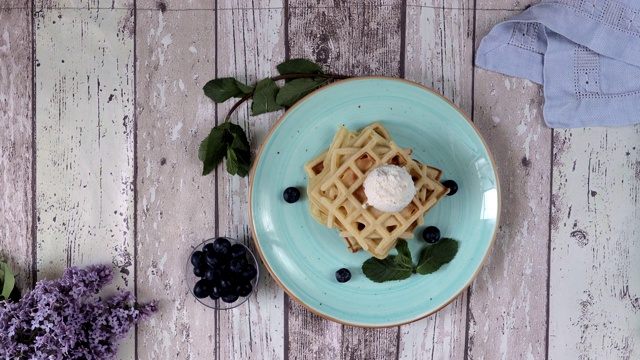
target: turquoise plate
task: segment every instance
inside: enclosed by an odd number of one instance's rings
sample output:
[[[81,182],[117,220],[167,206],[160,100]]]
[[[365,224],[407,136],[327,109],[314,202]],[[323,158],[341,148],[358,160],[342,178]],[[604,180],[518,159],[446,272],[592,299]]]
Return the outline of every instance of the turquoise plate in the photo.
[[[268,271],[288,294],[314,313],[339,323],[365,327],[384,327],[400,325],[425,317],[443,308],[467,288],[478,273],[488,254],[495,238],[500,208],[500,193],[495,164],[483,139],[475,127],[460,110],[435,92],[415,83],[400,79],[381,77],[362,77],[338,82],[315,91],[287,111],[270,131],[258,154],[250,178],[250,212],[252,229],[259,253]],[[444,197],[425,217],[425,226],[438,226],[443,236],[459,240],[460,248],[455,258],[436,272],[428,275],[414,274],[407,280],[375,283],[364,276],[360,265],[371,256],[366,252],[350,253],[336,229],[330,229],[316,222],[310,215],[306,188],[308,180],[303,165],[328,147],[339,125],[343,124],[349,129],[358,129],[380,120],[400,147],[413,149],[412,158],[443,170],[442,180],[453,179],[460,186],[456,195]],[[291,186],[299,187],[303,196],[297,203],[289,204],[282,199],[283,190]],[[421,238],[421,226],[409,244],[415,264],[421,248],[428,246]],[[352,279],[345,283],[337,283],[334,272],[344,266],[352,272]]]

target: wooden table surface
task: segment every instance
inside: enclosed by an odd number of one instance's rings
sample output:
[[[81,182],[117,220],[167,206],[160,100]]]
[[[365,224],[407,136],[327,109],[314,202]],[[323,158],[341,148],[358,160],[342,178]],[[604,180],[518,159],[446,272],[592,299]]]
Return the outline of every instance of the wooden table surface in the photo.
[[[519,13],[538,0],[183,0],[0,0],[0,256],[9,258],[21,288],[28,291],[38,279],[58,277],[66,266],[110,263],[120,272],[110,289],[121,287],[134,291],[141,301],[158,299],[160,311],[137,327],[120,347],[120,359],[640,359],[640,125],[612,128],[549,129],[542,120],[543,89],[532,82],[474,68],[474,50],[493,25]],[[353,75],[384,75],[406,78],[431,87],[458,105],[473,121],[487,141],[498,166],[502,190],[502,212],[498,235],[490,256],[472,286],[448,306],[430,317],[407,325],[383,329],[364,329],[341,325],[316,316],[285,295],[261,264],[260,288],[245,305],[231,311],[211,311],[193,300],[183,280],[184,262],[191,249],[202,240],[218,235],[237,237],[253,247],[248,214],[248,179],[229,176],[223,168],[203,178],[196,152],[201,141],[232,104],[216,105],[203,95],[202,86],[215,77],[233,76],[250,83],[275,73],[275,64],[295,57],[313,58],[332,72]],[[231,120],[247,129],[254,154],[281,112],[249,118],[246,105]]]

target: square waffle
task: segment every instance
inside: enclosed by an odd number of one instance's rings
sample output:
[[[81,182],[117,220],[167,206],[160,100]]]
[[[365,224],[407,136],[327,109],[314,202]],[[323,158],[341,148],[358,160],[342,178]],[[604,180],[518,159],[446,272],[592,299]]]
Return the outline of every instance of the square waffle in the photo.
[[[309,178],[308,194],[311,214],[318,222],[330,228],[338,229],[341,237],[345,238],[349,250],[354,252],[362,248],[378,258],[385,258],[399,239],[413,239],[413,230],[423,223],[425,215],[449,190],[439,183],[441,170],[426,166],[410,158],[411,150],[399,148],[381,124],[376,122],[366,127],[359,132],[340,127],[330,147],[305,165],[305,170]],[[364,205],[367,201],[362,185],[368,173],[373,169],[384,164],[396,165],[405,168],[411,176],[417,191],[411,202],[401,211],[392,213],[380,211],[372,207]]]

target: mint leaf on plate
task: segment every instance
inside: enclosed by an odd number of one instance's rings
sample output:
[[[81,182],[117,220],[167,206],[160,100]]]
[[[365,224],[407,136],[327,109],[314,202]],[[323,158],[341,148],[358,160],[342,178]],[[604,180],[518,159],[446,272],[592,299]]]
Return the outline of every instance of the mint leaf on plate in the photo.
[[[301,59],[292,59],[284,62],[276,66],[276,68],[281,75],[294,74],[323,74],[321,67],[317,64],[309,60],[305,59]]]
[[[252,115],[257,115],[274,111],[281,109],[283,106],[276,102],[276,97],[279,89],[276,83],[269,78],[266,78],[257,83],[254,91],[251,109]]]
[[[458,250],[459,245],[457,241],[449,238],[443,238],[435,244],[427,247],[421,252],[418,264],[416,268],[416,272],[423,275],[432,273],[438,270],[442,266],[450,262],[455,256]]]
[[[410,252],[406,240],[399,240],[396,246],[396,250],[398,251],[398,255],[389,255],[384,259],[380,259],[373,257],[365,261],[362,266],[362,270],[366,277],[375,282],[381,282],[406,279],[411,276],[413,268]]]
[[[235,79],[235,78],[228,77],[226,78],[221,78],[212,80],[206,83],[203,88],[205,95],[212,99],[215,103],[222,103],[232,97],[241,97],[252,92],[253,88]]]
[[[284,85],[277,95],[276,100],[277,103],[283,106],[292,106],[299,100],[310,93],[317,88],[329,81],[329,79],[321,78],[317,78],[313,79],[309,78],[298,79],[292,80]]]

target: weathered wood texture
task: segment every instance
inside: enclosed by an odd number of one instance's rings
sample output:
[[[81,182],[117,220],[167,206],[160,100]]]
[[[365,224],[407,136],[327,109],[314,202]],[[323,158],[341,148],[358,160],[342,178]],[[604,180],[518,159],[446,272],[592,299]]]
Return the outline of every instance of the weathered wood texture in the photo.
[[[36,158],[37,254],[38,278],[57,278],[66,266],[102,263],[112,264],[119,272],[107,293],[115,293],[115,288],[134,289],[134,234],[133,217],[134,163],[134,81],[133,10],[95,10],[59,8],[55,3],[39,4],[35,19]],[[121,358],[133,356],[133,333],[121,346]]]
[[[490,28],[538,1],[496,0],[378,0],[356,1],[302,0],[188,0],[4,0],[0,6],[0,251],[20,273],[19,285],[27,289],[35,279],[58,277],[66,266],[109,262],[121,272],[107,293],[120,288],[135,290],[139,300],[159,299],[159,313],[139,325],[121,345],[120,358],[315,359],[638,359],[640,348],[640,126],[562,130],[548,130],[542,119],[542,88],[531,82],[473,68],[473,52]],[[235,237],[254,247],[249,230],[247,180],[229,176],[222,165],[214,175],[202,177],[197,146],[233,104],[216,105],[202,93],[202,86],[214,77],[233,76],[251,84],[276,72],[274,66],[286,58],[307,57],[322,63],[329,71],[354,75],[402,76],[434,88],[471,116],[493,152],[501,179],[503,204],[499,232],[492,252],[470,290],[435,315],[411,324],[387,329],[359,329],[324,320],[284,295],[262,266],[259,289],[246,305],[231,311],[212,311],[195,302],[183,280],[187,255],[201,241],[220,234]],[[247,129],[254,155],[280,113],[250,117],[247,103],[231,119]]]
[[[172,358],[188,358],[201,359],[214,358],[217,346],[217,315],[214,311],[203,306],[190,294],[184,279],[186,260],[192,249],[204,240],[214,236],[216,221],[215,185],[214,178],[201,176],[201,165],[197,157],[199,143],[207,135],[214,120],[214,105],[203,94],[202,87],[215,73],[215,10],[169,11],[165,9],[179,6],[182,1],[164,2],[166,7],[153,5],[137,11],[136,43],[137,65],[136,81],[137,159],[137,271],[137,293],[142,299],[156,298],[159,302],[160,312],[148,321],[138,325],[138,358],[143,359]]]
[[[275,65],[283,61],[285,56],[284,39],[284,7],[281,0],[269,0],[253,1],[250,7],[244,0],[219,0],[217,16],[218,31],[216,41],[218,51],[216,77],[231,76],[253,86],[257,81],[276,74]],[[284,359],[284,294],[260,261],[259,289],[244,306],[228,311],[220,311],[217,330],[220,334],[218,359],[253,358]],[[216,174],[219,234],[236,238],[255,250],[255,245],[251,236],[248,203],[248,177],[229,176],[224,165],[219,167]],[[268,131],[283,112],[270,113],[254,117],[250,115],[250,101],[236,111],[230,121],[241,126],[247,132],[253,159]],[[220,124],[235,101],[229,101],[217,107],[217,120]]]
[[[478,69],[475,73],[474,121],[487,141],[497,163],[501,186],[502,204],[501,219],[498,233],[492,252],[470,290],[468,350],[468,358],[507,359],[543,359],[546,353],[548,254],[549,233],[550,167],[551,131],[544,123],[542,116],[542,87],[528,81]],[[511,11],[477,10],[476,46],[495,24],[520,12],[522,8]],[[503,8],[513,6],[511,1],[493,5]]]
[[[289,1],[289,12],[287,40],[290,58],[307,58],[312,59],[326,66],[330,72],[351,75],[376,75],[399,76],[403,75],[403,62],[402,45],[404,38],[402,27],[404,12],[401,1],[316,1]],[[397,344],[398,328],[378,329],[365,329],[327,324],[328,320],[323,319],[304,310],[292,299],[288,300],[288,323],[289,357],[298,359],[330,358],[337,355],[341,358],[385,359],[397,357]],[[335,354],[335,344],[340,344],[339,354]]]
[[[407,1],[406,18],[405,78],[420,83],[433,89],[449,99],[459,106],[464,113],[470,116],[472,107],[473,50],[473,2],[468,0],[454,1],[415,0]],[[448,306],[430,317],[402,326],[399,342],[399,359],[458,359],[464,357],[467,316],[467,296],[465,292]]]
[[[0,6],[0,250],[0,259],[8,260],[10,266],[18,276],[16,280],[19,288],[26,291],[31,288],[33,280],[33,225],[32,210],[33,190],[32,109],[32,92],[33,88],[32,69],[32,47],[31,10],[29,6],[18,8],[21,4],[14,2]]]
[[[553,182],[551,229],[551,241],[549,359],[636,359],[640,357],[640,260],[640,148],[640,125],[615,128],[590,128],[554,131]]]

